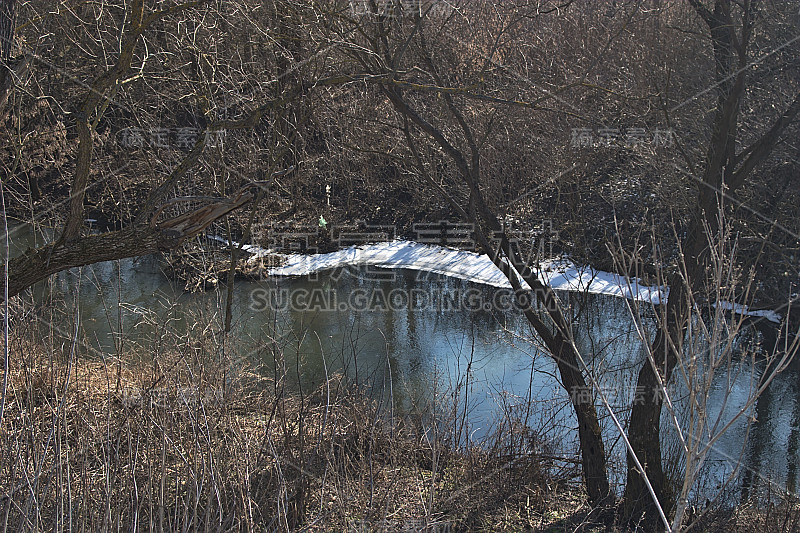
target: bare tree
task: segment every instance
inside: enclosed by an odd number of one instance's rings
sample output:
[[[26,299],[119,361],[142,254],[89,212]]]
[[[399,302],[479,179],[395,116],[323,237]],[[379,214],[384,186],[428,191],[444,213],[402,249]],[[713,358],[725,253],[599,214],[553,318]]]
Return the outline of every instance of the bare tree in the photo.
[[[202,166],[213,175],[201,182],[213,182],[215,172],[231,173],[222,153],[213,146],[223,133],[230,136],[264,127],[270,120],[280,124],[282,110],[308,90],[295,81],[272,88],[277,67],[289,72],[300,68],[294,60],[276,67],[274,61],[265,61],[253,71],[254,57],[233,61],[200,51],[200,39],[219,44],[219,54],[237,53],[235,41],[224,49],[219,32],[223,24],[249,24],[254,36],[264,30],[259,21],[226,18],[226,12],[236,12],[241,6],[223,2],[216,10],[213,2],[203,1],[160,3],[151,9],[144,0],[109,4],[96,12],[91,5],[61,14],[47,11],[46,5],[30,4],[24,13],[32,18],[25,31],[33,33],[50,31],[62,38],[61,67],[32,50],[24,51],[23,58],[39,57],[37,66],[46,72],[57,70],[63,77],[42,77],[32,92],[42,91],[40,99],[74,111],[53,118],[67,134],[62,146],[44,151],[75,150],[64,167],[74,165],[67,198],[49,209],[58,215],[62,204],[67,209],[57,239],[9,261],[8,293],[11,297],[54,273],[77,266],[170,250],[203,232],[213,222],[253,200],[271,184],[266,180],[281,161],[265,159],[263,151],[280,156],[290,139],[279,135],[274,146],[262,148],[257,140],[232,147],[247,156],[238,157],[238,166],[260,165],[246,180],[241,172],[225,187],[226,178],[215,194],[199,193],[199,185],[177,199],[171,198],[189,176],[196,176],[196,166]],[[109,141],[125,132],[118,125],[137,121],[148,128],[134,128],[147,135],[158,128],[159,110],[175,115],[178,108],[190,108],[195,124],[186,124],[192,134],[180,143],[183,150],[170,150],[157,170],[143,150],[115,149]],[[130,191],[140,188],[139,199],[123,228],[103,234],[88,234],[85,222],[89,190],[102,186],[117,173],[127,177],[123,187]],[[35,160],[24,145],[23,107],[5,118],[21,131],[5,130],[10,143],[5,171],[9,177],[24,176],[26,161]],[[14,34],[8,27],[13,18],[14,1],[2,3],[4,32]],[[181,85],[176,86],[158,62],[172,60]],[[251,82],[254,92],[231,98],[232,88]],[[105,64],[92,62],[81,55],[103,56]],[[81,18],[97,18],[95,33]],[[28,96],[20,91],[15,106],[21,106]],[[39,187],[30,179],[32,203]],[[99,170],[113,164],[122,168],[119,172]],[[139,98],[149,102],[132,113]],[[14,78],[3,63],[4,80]],[[147,84],[157,85],[159,90],[147,94]],[[302,28],[302,13],[295,13],[298,28]],[[150,138],[140,141],[139,148],[150,146]],[[2,49],[6,59],[11,50],[7,42]],[[78,75],[91,81],[76,83]],[[252,78],[254,74],[263,75],[263,81]],[[69,26],[71,17],[79,23]],[[47,94],[49,82],[54,94]],[[156,109],[154,115],[142,110]]]
[[[303,162],[313,169],[281,186],[290,205],[285,216],[302,208],[301,192],[315,172],[333,175],[332,160],[346,173],[348,155],[358,151],[365,167],[373,154],[391,160],[397,174],[408,173],[447,210],[474,224],[478,241],[515,290],[520,308],[552,356],[577,418],[582,468],[590,503],[608,519],[615,500],[609,480],[606,449],[597,408],[612,415],[630,453],[620,516],[625,523],[651,528],[681,528],[687,494],[708,447],[686,439],[687,474],[675,495],[664,473],[661,443],[661,414],[665,393],[677,369],[686,376],[724,367],[725,359],[690,365],[699,327],[703,341],[727,350],[718,333],[732,326],[706,332],[696,309],[748,292],[724,276],[732,203],[758,179],[757,173],[786,139],[800,112],[800,94],[791,82],[782,85],[768,119],[755,124],[744,121],[752,62],[773,53],[758,43],[761,3],[715,0],[711,9],[699,0],[689,0],[692,19],[676,17],[678,30],[697,33],[698,20],[710,42],[706,60],[716,66],[710,87],[700,86],[700,95],[713,94],[709,124],[690,116],[700,126],[678,147],[686,168],[666,186],[681,216],[673,243],[658,241],[652,248],[670,249],[652,269],[671,289],[652,338],[641,332],[649,350],[639,371],[627,429],[601,393],[596,406],[597,381],[575,339],[569,306],[544,282],[538,265],[515,246],[502,210],[550,184],[545,180],[531,184],[529,170],[559,163],[563,169],[552,185],[584,217],[583,183],[563,178],[576,168],[607,163],[561,155],[564,147],[540,141],[577,123],[595,125],[629,113],[647,116],[656,101],[670,124],[680,119],[668,90],[654,97],[648,86],[633,97],[622,96],[639,65],[631,65],[625,49],[609,61],[619,41],[639,45],[650,36],[628,32],[632,24],[661,24],[660,11],[644,15],[639,3],[608,6],[562,2],[454,2],[359,2],[365,9],[354,13],[351,2],[336,1],[308,4],[273,2],[251,17],[248,2],[152,2],[135,0],[83,5],[58,17],[42,3],[22,3],[30,19],[25,31],[43,40],[57,34],[43,71],[50,72],[57,61],[64,78],[36,76],[26,93],[13,87],[38,51],[13,57],[15,1],[0,2],[0,33],[3,37],[0,110],[16,126],[3,133],[9,140],[5,176],[17,177],[28,153],[20,110],[29,102],[53,102],[59,128],[58,152],[70,151],[66,208],[56,239],[7,262],[9,297],[54,273],[76,266],[173,249],[202,232],[215,221],[264,195],[273,171]],[[184,151],[157,158],[105,150],[112,120],[128,124],[154,122],[160,113],[179,113],[190,115],[202,131]],[[130,158],[126,179],[135,201],[122,229],[91,235],[85,229],[88,191],[101,180],[113,158]],[[312,159],[307,124],[326,133],[330,142],[364,144],[338,154],[321,147]],[[207,138],[221,132],[256,132],[233,149],[211,150]],[[706,81],[696,72],[677,96],[693,98],[691,84]],[[306,107],[311,96],[326,100],[324,113]],[[344,176],[350,199],[360,193],[353,177]],[[618,261],[619,270],[635,271],[641,262]],[[699,410],[695,434],[711,424]],[[688,379],[697,398],[708,384]],[[360,133],[336,131],[355,124],[365,128]]]
[[[660,384],[669,382],[682,351],[692,311],[691,304],[703,291],[708,281],[709,242],[716,242],[720,208],[727,204],[726,200],[753,178],[753,171],[769,157],[786,129],[800,112],[800,91],[796,94],[771,125],[743,149],[736,149],[740,136],[741,106],[747,85],[752,40],[758,12],[758,4],[747,2],[741,6],[726,0],[716,0],[712,11],[696,0],[691,3],[708,28],[716,66],[715,85],[717,100],[711,137],[707,142],[707,152],[702,166],[694,215],[689,224],[686,238],[682,245],[684,269],[676,272],[669,281],[670,292],[666,306],[666,321],[659,329],[649,352],[648,362],[641,368],[637,382],[637,391],[654,391]],[[629,436],[635,453],[646,466],[646,474],[666,509],[672,507],[670,491],[664,478],[660,440],[660,417],[663,399],[661,395],[641,393],[637,397],[631,412]],[[623,515],[631,520],[647,519],[655,521],[654,502],[640,497],[645,487],[645,478],[638,472],[632,455],[630,455],[624,500],[625,504]],[[691,161],[686,161],[690,169],[696,168]]]
[[[492,132],[492,120],[480,127],[471,125],[463,108],[456,103],[454,95],[479,101],[487,97],[479,93],[473,94],[448,84],[454,72],[446,71],[435,61],[429,40],[434,30],[428,26],[427,13],[408,18],[375,16],[362,24],[367,52],[357,51],[353,53],[364,69],[379,79],[381,91],[401,118],[401,128],[418,171],[431,187],[448,200],[453,210],[475,225],[477,238],[483,249],[506,276],[519,297],[526,317],[549,350],[557,365],[563,385],[569,392],[577,418],[583,470],[590,501],[598,509],[607,509],[613,500],[608,477],[605,448],[596,410],[591,398],[592,385],[587,382],[587,365],[576,345],[571,324],[557,295],[539,278],[536,265],[527,264],[504,231],[503,226],[485,199],[482,151],[483,142]],[[453,188],[444,180],[438,181],[421,155],[420,136],[437,147],[451,162],[461,187]],[[408,91],[424,91],[434,94],[441,104],[422,111],[410,101]],[[485,27],[496,21],[500,28],[488,35],[497,42],[504,33],[529,15],[524,9],[507,26],[500,20],[483,19]],[[490,41],[483,65],[483,74],[492,75],[491,59],[496,52]],[[478,14],[489,5],[471,5],[468,9],[471,14]],[[448,127],[447,131],[424,116],[426,111]],[[527,107],[534,107],[551,98],[551,95],[534,104],[516,103]],[[432,26],[449,23],[438,17],[431,22]],[[410,63],[412,48],[419,65]],[[377,5],[372,3],[373,13],[378,13]],[[531,288],[530,292],[522,287],[524,282]],[[403,73],[413,73],[410,81]],[[501,99],[489,97],[489,102]]]
[[[447,18],[429,16],[387,17],[372,3],[372,17],[361,23],[364,40],[352,54],[380,84],[382,92],[399,117],[399,125],[420,176],[466,220],[475,223],[478,239],[518,293],[524,295],[523,279],[531,289],[523,307],[525,315],[554,357],[564,387],[571,391],[590,391],[592,378],[574,342],[570,324],[556,295],[538,278],[535,264],[527,264],[509,244],[509,238],[486,196],[489,187],[483,158],[497,125],[494,121],[504,108],[540,109],[571,86],[556,87],[535,102],[526,102],[518,97],[499,96],[498,85],[491,85],[493,75],[514,87],[494,59],[514,27],[541,13],[527,13],[523,7],[461,6]],[[623,499],[622,520],[626,523],[666,528],[680,527],[684,508],[680,508],[673,523],[667,516],[675,510],[674,496],[665,478],[662,464],[660,423],[663,395],[654,393],[669,383],[685,344],[695,302],[707,300],[705,290],[726,280],[713,279],[709,251],[718,243],[718,222],[724,198],[745,185],[755,169],[766,161],[800,110],[800,94],[786,104],[778,117],[743,149],[735,150],[740,131],[741,102],[747,86],[747,66],[752,57],[751,42],[759,6],[748,3],[741,5],[719,0],[711,11],[696,1],[692,6],[705,23],[711,39],[716,72],[713,90],[719,95],[696,196],[686,208],[692,215],[679,242],[681,267],[668,279],[670,290],[660,323],[640,371],[628,427],[628,476]],[[571,396],[577,417],[585,480],[590,500],[594,506],[608,505],[611,499],[606,468],[605,450],[594,404],[574,400],[586,395]],[[461,72],[458,64],[447,63],[447,53],[433,36],[446,31],[459,36],[457,19],[471,26],[479,18],[495,39],[471,41],[473,69]],[[427,143],[434,145],[452,164],[451,180],[440,176],[424,158]],[[432,94],[432,99],[420,99],[419,93]],[[698,168],[689,160],[689,169]]]

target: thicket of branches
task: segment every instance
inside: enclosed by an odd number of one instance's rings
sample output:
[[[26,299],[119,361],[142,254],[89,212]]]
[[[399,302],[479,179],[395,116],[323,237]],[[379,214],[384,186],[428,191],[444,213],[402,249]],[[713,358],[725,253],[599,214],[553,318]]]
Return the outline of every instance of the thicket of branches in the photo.
[[[355,55],[371,22],[349,2],[296,3],[178,2],[143,7],[147,13],[167,8],[140,33],[127,67],[98,99],[84,216],[116,228],[142,211],[147,197],[189,154],[196,133],[218,121],[251,118],[260,109],[258,120],[210,137],[212,142],[174,185],[173,195],[226,195],[278,168],[298,167],[265,196],[258,219],[300,217],[325,210],[325,185],[333,187],[328,219],[396,223],[409,235],[412,221],[457,217],[429,184],[413,174],[413,158],[403,148],[403,136],[374,79],[362,79],[364,68]],[[600,6],[554,3],[532,8],[522,1],[497,4],[467,3],[430,11],[424,32],[428,50],[442,66],[441,82],[462,92],[454,95],[488,134],[482,141],[484,192],[492,209],[528,224],[551,218],[559,230],[560,248],[599,267],[613,266],[604,244],[619,230],[629,245],[644,226],[655,226],[669,242],[672,222],[681,232],[698,185],[684,159],[701,160],[713,126],[714,58],[702,21],[689,4]],[[64,201],[74,175],[78,137],[75,121],[100,75],[115,68],[132,7],[122,3],[87,4],[23,2],[17,4],[15,42],[9,48],[8,100],[3,107],[3,169],[11,213],[57,221],[66,211],[53,205]],[[770,160],[759,167],[759,180],[738,192],[730,207],[750,258],[761,256],[758,299],[765,305],[781,305],[780,296],[797,276],[797,230],[794,125],[783,135]],[[749,57],[748,82],[738,126],[743,147],[760,134],[792,100],[796,75],[794,24],[788,3],[759,6]],[[410,42],[405,59],[422,70],[408,72],[404,82],[421,81],[422,86],[403,89],[423,106],[434,106],[443,98],[412,55],[417,42]],[[574,136],[579,128],[589,128],[598,147],[575,146]],[[439,158],[438,178],[454,170],[443,154],[430,154]],[[658,130],[675,135],[658,146],[652,140]],[[644,143],[626,137],[638,129],[645,130]],[[286,100],[268,111],[259,108],[278,97]],[[395,23],[414,24],[409,14],[391,19]],[[787,231],[774,229],[773,212]]]
[[[560,298],[537,281],[536,265],[527,264],[508,243],[515,233],[550,219],[560,233],[555,248],[582,262],[646,278],[671,287],[669,302],[654,311],[660,322],[640,339],[649,347],[636,384],[665,392],[671,380],[719,367],[718,359],[699,364],[692,357],[712,346],[728,351],[719,334],[740,331],[739,317],[719,318],[712,328],[699,327],[721,300],[780,309],[786,317],[797,296],[800,213],[798,118],[800,111],[798,16],[792,2],[526,2],[236,1],[60,3],[4,1],[0,6],[15,29],[4,43],[0,101],[2,181],[8,215],[55,225],[55,240],[8,262],[12,297],[59,270],[90,263],[175,249],[229,215],[235,237],[250,237],[254,221],[313,223],[320,214],[332,222],[362,220],[408,228],[414,221],[447,219],[473,222],[478,240],[515,285],[518,272],[531,287],[535,302],[523,311],[558,365],[564,386],[595,389]],[[659,436],[663,408],[678,424],[668,400],[635,398],[630,418],[628,480],[621,513],[625,523],[680,528],[693,473],[688,465],[682,487],[670,487],[664,477]],[[604,402],[575,402],[589,499],[603,517],[612,504],[597,414]],[[702,463],[704,449],[684,440],[687,465]],[[99,219],[109,233],[91,234],[84,219]],[[788,349],[773,351],[772,368],[782,368]],[[190,202],[213,202],[208,211]],[[499,251],[489,240],[500,232]]]

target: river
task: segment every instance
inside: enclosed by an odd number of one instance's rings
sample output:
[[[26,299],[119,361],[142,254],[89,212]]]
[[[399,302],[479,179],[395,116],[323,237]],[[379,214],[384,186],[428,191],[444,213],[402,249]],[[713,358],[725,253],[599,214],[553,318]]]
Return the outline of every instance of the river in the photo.
[[[577,434],[567,392],[559,385],[555,364],[538,346],[535,336],[505,289],[418,270],[348,267],[295,278],[275,277],[259,282],[236,281],[233,302],[233,320],[226,347],[230,356],[270,375],[282,374],[293,387],[308,389],[321,385],[333,372],[341,372],[373,394],[386,397],[396,414],[438,420],[437,428],[449,427],[451,440],[459,445],[483,445],[502,424],[529,427],[532,449],[567,457],[577,457]],[[178,336],[201,330],[219,338],[223,322],[225,290],[189,294],[164,276],[156,258],[148,257],[99,264],[62,273],[34,290],[35,302],[55,301],[65,312],[59,315],[35,315],[54,340],[67,339],[75,300],[80,313],[80,354],[90,358],[142,356],[169,333]],[[701,473],[704,488],[713,491],[735,470],[727,495],[733,500],[769,485],[771,492],[797,494],[800,422],[800,373],[796,361],[775,379],[756,404],[717,441]],[[611,407],[624,425],[644,353],[626,299],[606,295],[559,292],[575,316],[575,338]],[[762,366],[747,359],[731,364],[731,373],[720,373],[712,384],[708,402],[711,415],[722,412],[723,423],[743,406]],[[624,446],[605,406],[596,401],[610,452],[611,475],[617,484],[623,481]],[[663,418],[666,460],[677,456],[675,433],[666,414]],[[14,230],[12,256],[33,241],[34,235],[25,227]],[[670,388],[680,415],[682,391],[680,380]]]

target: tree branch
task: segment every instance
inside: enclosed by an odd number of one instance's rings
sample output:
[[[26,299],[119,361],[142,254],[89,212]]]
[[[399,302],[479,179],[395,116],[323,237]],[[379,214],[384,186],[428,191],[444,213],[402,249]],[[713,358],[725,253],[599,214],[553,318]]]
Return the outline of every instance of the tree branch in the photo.
[[[768,157],[777,144],[778,140],[785,130],[794,120],[800,113],[800,92],[798,92],[793,101],[783,114],[763,136],[741,153],[744,154],[749,154],[742,164],[737,168],[726,184],[732,192],[741,186],[750,173]]]

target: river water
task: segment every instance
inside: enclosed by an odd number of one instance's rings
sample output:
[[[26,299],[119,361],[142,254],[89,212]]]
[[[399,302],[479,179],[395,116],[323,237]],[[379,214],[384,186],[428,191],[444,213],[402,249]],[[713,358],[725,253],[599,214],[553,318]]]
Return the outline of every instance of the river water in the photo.
[[[398,414],[439,421],[439,428],[449,427],[453,443],[484,445],[500,426],[530,427],[532,449],[569,457],[577,457],[577,431],[567,392],[559,384],[555,364],[538,346],[535,336],[504,290],[419,271],[350,267],[300,278],[275,278],[260,282],[236,282],[233,300],[232,327],[227,343],[229,354],[267,373],[283,374],[292,387],[309,389],[325,382],[326,376],[339,371],[377,395],[392,399],[388,404]],[[53,299],[70,310],[76,300],[80,313],[80,352],[86,357],[132,356],[153,348],[167,332],[219,335],[223,323],[225,290],[189,294],[165,277],[156,258],[147,257],[99,264],[61,273],[34,291],[35,302]],[[704,488],[695,495],[703,499],[734,473],[727,495],[732,499],[768,486],[772,493],[797,494],[800,421],[800,371],[794,362],[715,444],[700,475]],[[637,373],[644,356],[627,300],[610,296],[563,293],[561,297],[574,315],[574,337],[613,412],[625,426]],[[723,424],[743,406],[762,367],[747,359],[732,364],[730,373],[720,373],[711,385],[708,402],[711,415],[721,413]],[[624,446],[605,406],[596,401],[608,445],[613,480],[623,481]],[[69,337],[71,312],[59,316],[38,316],[42,326],[56,339]],[[666,458],[677,457],[675,433],[666,414],[663,418]],[[26,228],[14,229],[12,256],[33,241],[34,235]],[[680,418],[683,392],[679,381],[671,390]],[[277,366],[275,354],[281,353],[281,364]]]

